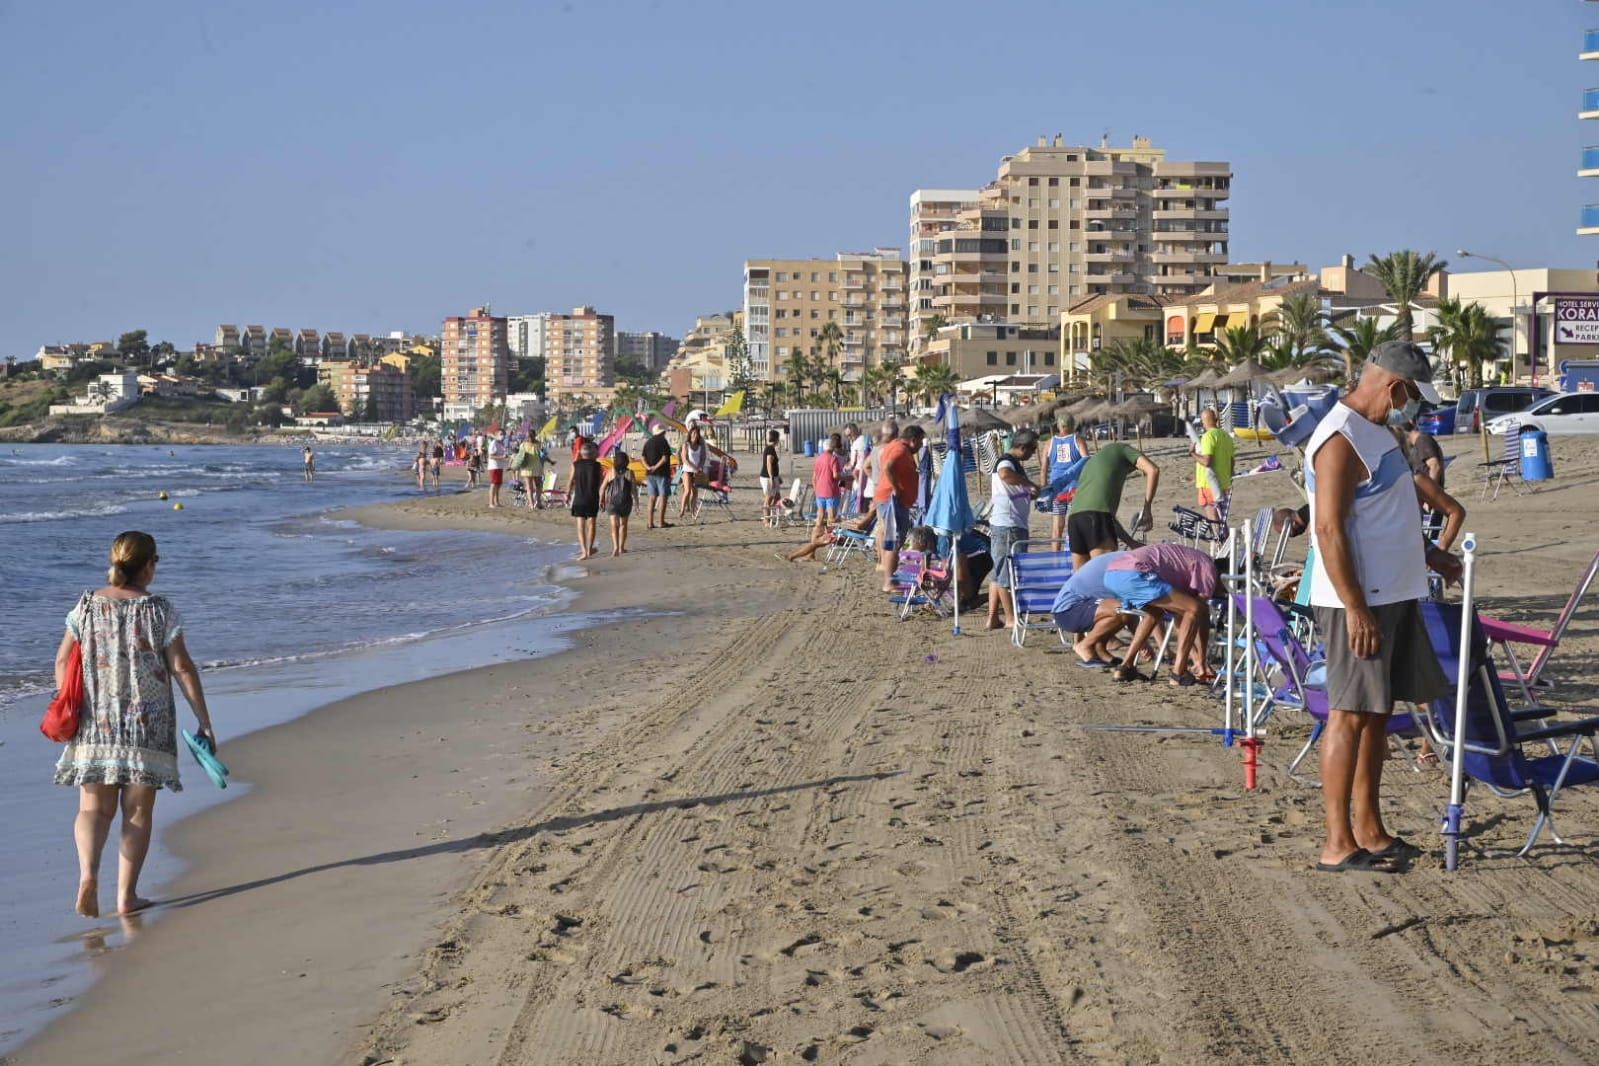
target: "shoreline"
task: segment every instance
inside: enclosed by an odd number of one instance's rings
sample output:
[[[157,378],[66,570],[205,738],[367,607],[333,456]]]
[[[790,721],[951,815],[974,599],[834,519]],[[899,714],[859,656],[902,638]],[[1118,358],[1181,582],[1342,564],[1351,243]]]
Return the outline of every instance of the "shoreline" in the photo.
[[[253,795],[184,824],[185,888],[209,893],[153,926],[85,1000],[96,1026],[53,1025],[16,1062],[153,1061],[204,1054],[169,1005],[219,1010],[230,1022],[230,1062],[483,1063],[790,1061],[1062,1062],[1068,1059],[1367,1062],[1374,1040],[1405,1060],[1498,1061],[1509,1044],[1544,1062],[1591,1062],[1599,1050],[1592,1000],[1599,801],[1579,789],[1561,796],[1574,847],[1543,846],[1528,862],[1507,857],[1526,829],[1529,803],[1473,794],[1466,870],[1448,876],[1429,861],[1394,879],[1313,874],[1320,795],[1281,771],[1308,731],[1298,719],[1272,723],[1258,793],[1243,793],[1237,753],[1208,739],[1102,731],[1102,725],[1215,725],[1220,709],[1194,690],[1120,686],[1068,666],[1049,641],[1015,650],[1002,633],[949,638],[947,622],[890,620],[861,563],[835,574],[771,558],[797,538],[754,522],[754,492],[738,491],[741,519],[649,535],[636,526],[628,559],[599,559],[573,584],[578,612],[620,604],[666,612],[583,630],[557,655],[433,678],[340,702],[238,744],[266,777]],[[1599,476],[1599,448],[1563,445],[1562,481],[1525,498],[1477,501],[1468,471],[1451,479],[1484,543],[1482,587],[1496,613],[1547,620],[1591,551],[1586,503]],[[569,533],[566,515],[489,514],[477,493],[380,505],[382,518],[420,528]],[[1428,850],[1446,778],[1390,763],[1384,813]],[[1190,494],[1183,462],[1164,460],[1158,513]],[[1283,474],[1246,481],[1239,509],[1289,492]],[[1580,664],[1599,652],[1590,616],[1562,647]],[[1592,680],[1578,677],[1560,701],[1593,695]]]

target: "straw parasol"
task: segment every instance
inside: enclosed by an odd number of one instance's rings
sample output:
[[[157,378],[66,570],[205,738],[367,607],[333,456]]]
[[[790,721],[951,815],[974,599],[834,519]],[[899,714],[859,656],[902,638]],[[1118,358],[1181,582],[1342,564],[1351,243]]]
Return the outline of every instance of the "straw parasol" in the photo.
[[[1280,385],[1288,385],[1303,380],[1316,384],[1324,383],[1343,375],[1343,366],[1330,360],[1318,360],[1302,366],[1285,368],[1272,374],[1270,379]]]
[[[1018,406],[1006,409],[998,416],[1011,427],[1031,426],[1036,424],[1052,410],[1054,405],[1050,403],[1041,403]]]
[[[1141,418],[1148,415],[1169,410],[1169,405],[1149,395],[1140,395],[1108,408],[1104,413],[1119,417],[1132,418]]]
[[[992,431],[1006,432],[1014,427],[988,409],[980,408],[962,409],[960,416],[961,428],[976,433]]]
[[[1204,388],[1213,388],[1218,376],[1214,369],[1207,367],[1196,376],[1179,387],[1183,391],[1193,391]]]
[[[1212,383],[1214,388],[1223,388],[1243,386],[1257,380],[1270,378],[1272,372],[1254,359],[1246,359]]]

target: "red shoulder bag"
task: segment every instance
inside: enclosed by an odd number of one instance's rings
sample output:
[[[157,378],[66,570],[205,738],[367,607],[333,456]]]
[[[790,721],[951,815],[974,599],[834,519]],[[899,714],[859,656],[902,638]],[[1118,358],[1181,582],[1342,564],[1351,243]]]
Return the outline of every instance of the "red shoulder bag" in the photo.
[[[40,724],[40,729],[44,736],[55,742],[67,742],[74,738],[79,728],[84,699],[82,650],[81,645],[74,643],[73,653],[67,666],[66,674],[62,687],[51,702]]]

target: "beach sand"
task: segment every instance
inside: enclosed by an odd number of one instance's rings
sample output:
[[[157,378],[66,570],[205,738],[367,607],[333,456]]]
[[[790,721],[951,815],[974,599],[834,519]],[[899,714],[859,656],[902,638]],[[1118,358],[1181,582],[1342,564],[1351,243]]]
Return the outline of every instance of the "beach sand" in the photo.
[[[1403,876],[1318,875],[1320,793],[1281,772],[1309,730],[1287,711],[1270,724],[1258,792],[1244,792],[1239,752],[1207,736],[1093,731],[1085,725],[1219,725],[1219,704],[1195,690],[1115,685],[1040,635],[1018,650],[974,616],[960,640],[937,620],[892,621],[863,562],[834,573],[773,558],[799,536],[760,527],[754,491],[738,491],[743,519],[649,534],[636,514],[632,553],[576,579],[581,610],[639,607],[646,615],[578,633],[569,652],[371,693],[237,742],[230,757],[256,791],[179,826],[171,843],[194,866],[165,897],[195,894],[108,961],[105,979],[16,1059],[24,1063],[220,1061],[446,1064],[724,1062],[976,1063],[1129,1062],[1592,1062],[1599,1058],[1599,799],[1578,789],[1561,797],[1570,848],[1544,842],[1528,861],[1510,857],[1530,824],[1531,801],[1474,793],[1462,871],[1446,875],[1436,851]],[[1474,439],[1457,439],[1452,481],[1482,542],[1480,589],[1494,614],[1549,620],[1593,553],[1599,441],[1555,440],[1560,481],[1533,494],[1476,500]],[[419,528],[504,529],[552,538],[569,533],[565,515],[486,512],[482,493],[392,504],[362,519]],[[1432,848],[1448,778],[1395,759],[1384,789],[1390,828]],[[1574,682],[1593,678],[1599,634],[1589,607],[1551,669]],[[1159,516],[1192,497],[1192,465],[1165,443]],[[1295,495],[1283,473],[1240,482],[1237,513]],[[1596,696],[1591,682],[1558,688],[1560,706]]]

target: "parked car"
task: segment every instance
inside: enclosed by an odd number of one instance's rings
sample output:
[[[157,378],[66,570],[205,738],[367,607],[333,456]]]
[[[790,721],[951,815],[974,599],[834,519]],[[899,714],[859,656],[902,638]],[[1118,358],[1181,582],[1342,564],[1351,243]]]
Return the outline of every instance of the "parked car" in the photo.
[[[1553,391],[1545,388],[1526,386],[1505,386],[1466,390],[1461,393],[1456,405],[1455,432],[1478,432],[1483,419],[1491,420],[1497,417],[1522,410],[1538,401],[1556,395]]]
[[[1498,435],[1530,429],[1540,429],[1549,434],[1599,434],[1599,392],[1578,392],[1558,395],[1540,401],[1523,410],[1491,419],[1488,424],[1489,432]]]
[[[1424,410],[1416,419],[1418,428],[1434,437],[1451,435],[1456,432],[1457,416],[1457,408],[1452,405],[1433,406],[1424,404]]]

